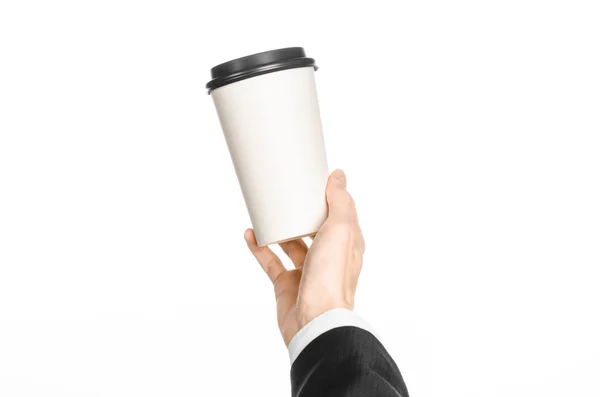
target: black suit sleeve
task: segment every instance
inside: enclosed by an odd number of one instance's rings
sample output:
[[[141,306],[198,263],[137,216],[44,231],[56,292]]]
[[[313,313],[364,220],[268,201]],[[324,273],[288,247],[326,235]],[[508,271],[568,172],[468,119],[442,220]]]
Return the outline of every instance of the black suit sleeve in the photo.
[[[294,362],[291,369],[292,397],[356,397],[361,396],[384,397],[408,397],[408,392],[400,372],[395,363],[379,340],[369,332],[360,328],[348,326],[333,329],[321,335],[310,343],[300,354]]]

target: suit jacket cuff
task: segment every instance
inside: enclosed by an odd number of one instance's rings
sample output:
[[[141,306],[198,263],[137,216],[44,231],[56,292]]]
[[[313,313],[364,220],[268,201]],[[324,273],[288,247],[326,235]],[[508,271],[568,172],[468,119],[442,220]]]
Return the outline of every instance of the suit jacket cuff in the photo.
[[[293,338],[288,346],[288,350],[291,364],[293,364],[296,359],[304,349],[309,344],[318,337],[328,331],[335,328],[347,326],[354,326],[365,330],[376,336],[370,325],[353,311],[347,309],[337,308],[328,311],[315,318],[303,327]]]

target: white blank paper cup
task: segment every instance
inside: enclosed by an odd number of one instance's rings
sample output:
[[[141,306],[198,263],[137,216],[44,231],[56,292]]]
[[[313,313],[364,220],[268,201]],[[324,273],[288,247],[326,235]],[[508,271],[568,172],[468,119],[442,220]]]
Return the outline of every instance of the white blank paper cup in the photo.
[[[290,48],[257,54],[232,61],[213,68],[213,80],[207,85],[213,98],[259,246],[282,242],[316,233],[325,220],[327,213],[325,190],[328,177],[328,169],[316,90],[314,60],[305,57],[303,48]]]

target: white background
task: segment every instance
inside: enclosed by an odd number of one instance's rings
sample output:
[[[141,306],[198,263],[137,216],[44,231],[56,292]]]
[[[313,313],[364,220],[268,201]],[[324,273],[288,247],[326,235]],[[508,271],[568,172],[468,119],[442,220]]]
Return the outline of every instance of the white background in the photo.
[[[367,251],[357,298],[357,312],[371,322],[398,363],[413,396],[600,396],[599,287],[600,235],[600,12],[595,1],[422,1],[418,2],[284,1],[117,1],[1,1],[0,6],[0,396],[132,396],[289,395],[289,361],[277,330],[270,282],[247,252],[242,236],[249,220],[212,103],[204,88],[211,66],[231,58],[280,47],[303,45],[320,66],[317,77],[330,166],[346,170],[366,239]]]

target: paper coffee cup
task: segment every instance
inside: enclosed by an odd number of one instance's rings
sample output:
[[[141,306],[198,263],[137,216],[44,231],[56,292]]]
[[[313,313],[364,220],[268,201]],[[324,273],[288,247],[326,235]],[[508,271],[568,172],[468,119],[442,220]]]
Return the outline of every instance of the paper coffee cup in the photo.
[[[281,242],[316,233],[325,220],[327,213],[325,190],[328,177],[328,170],[314,75],[317,68],[313,59],[305,57],[304,49],[297,47],[269,51],[233,60],[219,65],[211,69],[212,79],[206,86],[213,99],[220,121],[257,240],[260,246]]]

